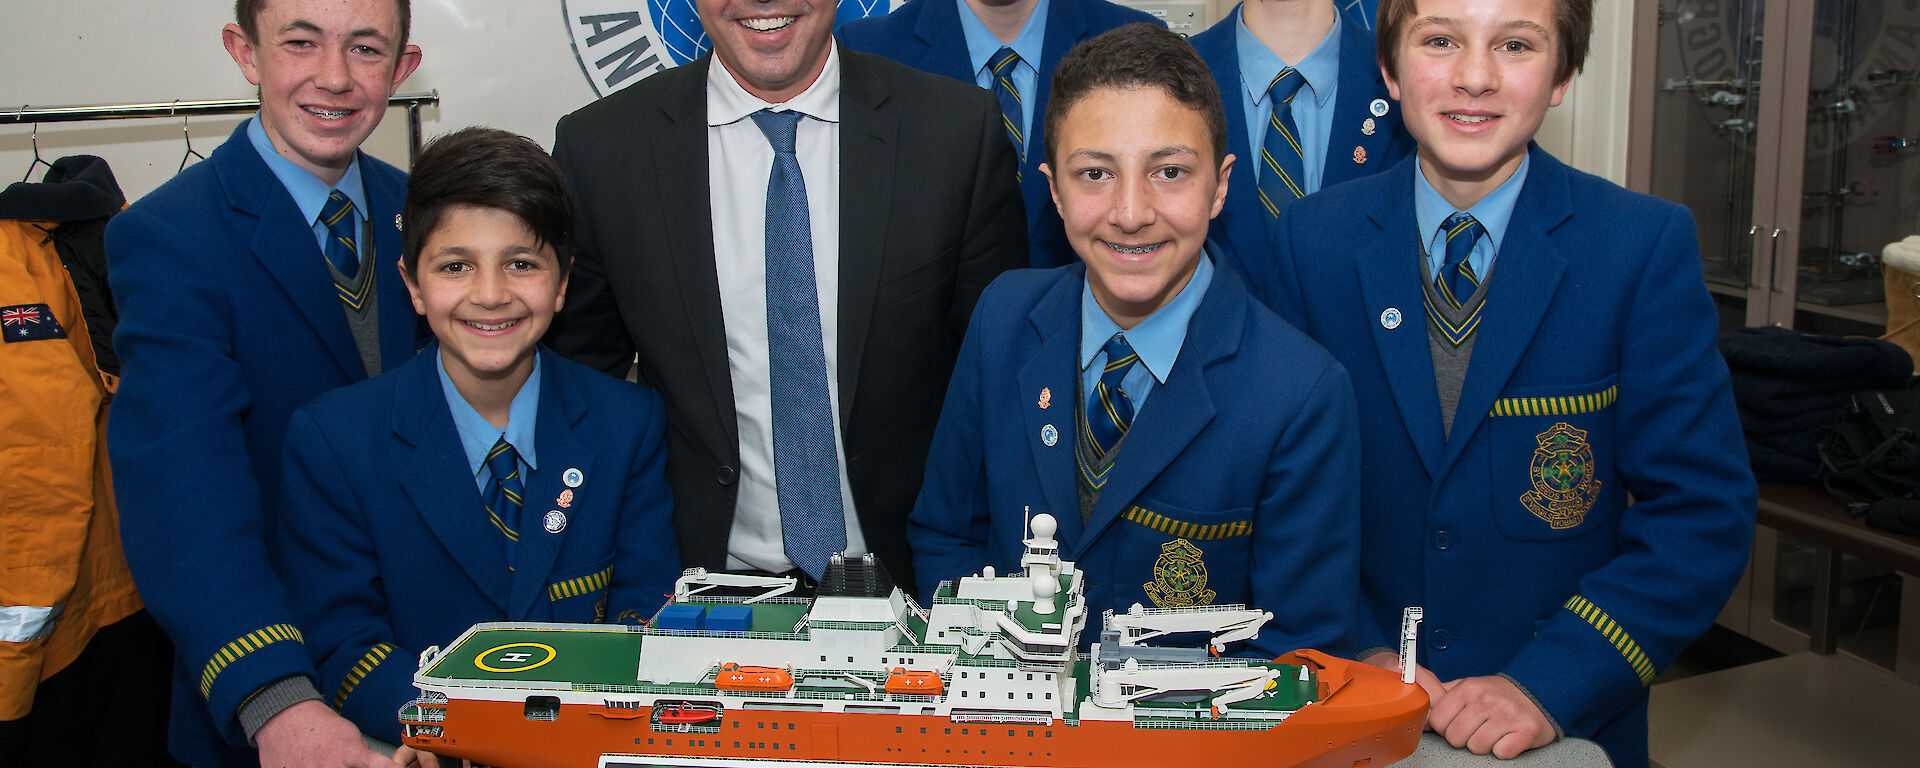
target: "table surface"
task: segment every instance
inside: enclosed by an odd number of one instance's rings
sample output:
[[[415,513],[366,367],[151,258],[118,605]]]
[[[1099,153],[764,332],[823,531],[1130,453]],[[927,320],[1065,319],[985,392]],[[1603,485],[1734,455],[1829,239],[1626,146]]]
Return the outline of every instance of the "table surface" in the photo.
[[[1920,538],[1869,526],[1864,519],[1849,516],[1843,503],[1817,486],[1774,483],[1764,483],[1759,486],[1758,523],[1767,527],[1911,574],[1920,574]]]
[[[1441,737],[1433,733],[1425,733],[1413,756],[1393,764],[1397,768],[1547,768],[1611,768],[1611,763],[1598,745],[1585,739],[1563,738],[1539,749],[1529,751],[1512,760],[1503,761],[1491,756],[1476,755],[1465,750],[1452,747]]]

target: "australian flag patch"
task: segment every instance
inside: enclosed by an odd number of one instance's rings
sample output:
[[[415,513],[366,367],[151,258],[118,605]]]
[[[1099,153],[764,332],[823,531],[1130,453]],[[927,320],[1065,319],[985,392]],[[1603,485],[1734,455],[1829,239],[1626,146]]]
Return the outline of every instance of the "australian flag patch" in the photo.
[[[26,304],[0,307],[0,336],[8,343],[23,341],[66,338],[66,333],[60,326],[47,304]]]

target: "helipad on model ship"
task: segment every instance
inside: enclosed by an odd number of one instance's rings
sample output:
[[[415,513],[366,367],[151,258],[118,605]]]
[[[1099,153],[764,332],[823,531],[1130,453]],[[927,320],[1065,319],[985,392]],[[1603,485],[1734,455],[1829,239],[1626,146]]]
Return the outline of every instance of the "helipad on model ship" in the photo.
[[[415,681],[424,694],[400,710],[407,745],[503,768],[600,765],[779,766],[859,765],[1163,767],[1169,754],[1195,766],[1381,766],[1414,752],[1429,703],[1423,691],[1390,671],[1305,650],[1268,660],[1218,656],[1228,643],[1253,638],[1270,615],[1241,605],[1104,612],[1098,641],[1084,644],[1083,574],[1059,557],[1053,518],[1034,516],[1018,574],[998,575],[991,570],[940,585],[930,612],[903,593],[872,558],[831,562],[814,598],[793,597],[794,579],[686,571],[671,598],[646,626],[481,623],[447,647],[423,652]],[[1172,637],[1206,637],[1201,648],[1158,645]]]

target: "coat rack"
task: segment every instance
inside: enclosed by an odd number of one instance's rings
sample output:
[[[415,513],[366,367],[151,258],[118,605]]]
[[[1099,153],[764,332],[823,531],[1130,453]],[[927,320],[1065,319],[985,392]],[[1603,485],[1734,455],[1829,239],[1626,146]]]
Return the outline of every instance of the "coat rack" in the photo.
[[[0,125],[49,123],[100,120],[182,117],[201,115],[240,114],[258,111],[259,99],[224,99],[105,105],[34,107],[28,104],[13,110],[0,109]],[[419,114],[420,107],[439,104],[440,98],[436,89],[431,92],[396,94],[389,98],[388,107],[406,107],[407,113],[409,149],[409,162],[416,158],[423,144]]]

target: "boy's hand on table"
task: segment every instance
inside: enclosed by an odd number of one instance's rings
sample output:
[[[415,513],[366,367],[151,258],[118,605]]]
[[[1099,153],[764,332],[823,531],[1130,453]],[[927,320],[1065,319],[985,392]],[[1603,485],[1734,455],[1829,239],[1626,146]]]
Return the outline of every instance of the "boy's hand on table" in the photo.
[[[1500,759],[1511,759],[1526,751],[1547,745],[1556,738],[1555,729],[1531,698],[1509,679],[1496,675],[1457,679],[1443,684],[1443,694],[1434,700],[1429,715],[1429,727],[1457,748],[1464,748],[1476,754],[1491,754]]]
[[[1436,705],[1445,693],[1445,689],[1435,674],[1425,667],[1415,664],[1415,682],[1424,689],[1430,699],[1430,706]],[[1365,663],[1391,670],[1397,673],[1400,671],[1400,655],[1391,651],[1379,651],[1362,660]],[[1436,730],[1429,715],[1428,730]]]
[[[399,764],[366,747],[358,728],[314,698],[289,707],[270,718],[255,734],[262,768],[400,768]]]

